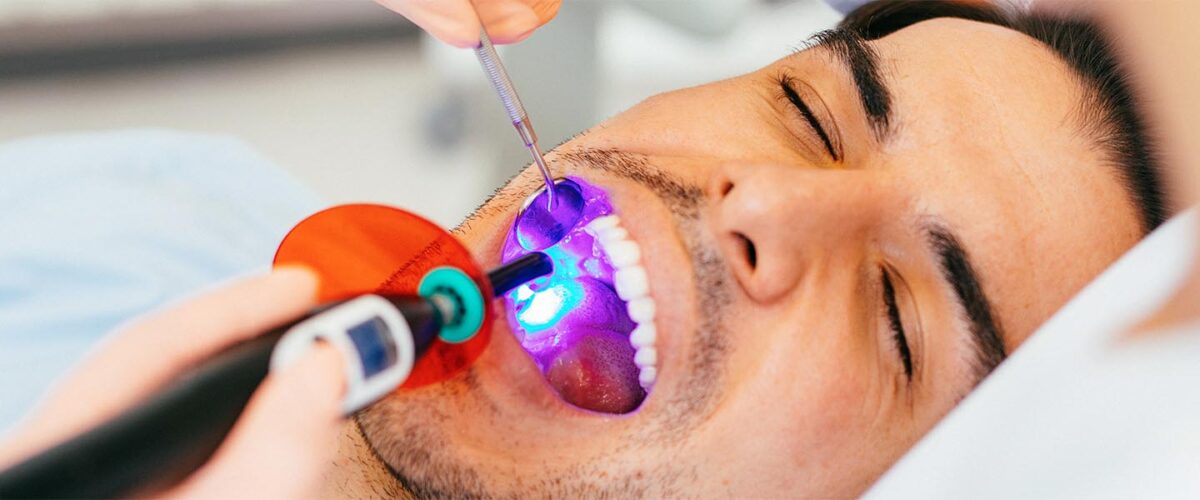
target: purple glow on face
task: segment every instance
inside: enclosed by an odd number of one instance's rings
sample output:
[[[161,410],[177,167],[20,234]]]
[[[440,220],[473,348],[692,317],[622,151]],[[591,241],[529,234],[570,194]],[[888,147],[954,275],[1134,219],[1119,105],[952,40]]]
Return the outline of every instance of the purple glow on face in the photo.
[[[503,247],[502,260],[508,262],[534,250],[541,250],[553,260],[554,274],[536,279],[506,294],[505,303],[508,318],[518,339],[554,388],[569,402],[588,409],[618,413],[631,410],[646,396],[637,381],[637,370],[627,338],[636,325],[627,315],[626,305],[613,290],[614,268],[596,238],[584,228],[591,220],[613,213],[613,207],[604,191],[577,178],[569,178],[558,183],[555,210],[547,211],[544,193],[533,201],[516,219]],[[590,403],[595,400],[632,402],[633,406],[616,407]]]
[[[614,318],[613,312],[624,314],[623,308],[606,304],[602,314],[592,306],[614,302],[595,286],[611,285],[614,269],[591,234],[582,229],[589,221],[613,212],[611,204],[602,190],[575,178],[567,178],[556,184],[555,214],[548,213],[544,192],[534,199],[518,217],[503,247],[502,257],[504,262],[509,262],[533,250],[542,250],[554,261],[554,272],[549,276],[539,278],[506,295],[510,317],[523,331],[522,343],[544,369],[556,352],[550,347],[561,343],[561,339],[546,339],[537,334],[547,330],[569,330],[573,326],[594,324],[596,319],[629,323],[628,318]],[[570,227],[563,227],[561,223],[570,218],[575,218]]]

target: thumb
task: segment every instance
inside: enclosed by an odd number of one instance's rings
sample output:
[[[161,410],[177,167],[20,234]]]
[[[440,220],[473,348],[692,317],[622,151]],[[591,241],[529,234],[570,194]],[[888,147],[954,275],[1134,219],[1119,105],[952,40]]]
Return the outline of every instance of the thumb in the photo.
[[[270,374],[256,393],[228,438],[205,466],[175,491],[177,496],[204,498],[294,498],[315,496],[332,459],[343,420],[340,403],[345,391],[345,378],[342,359],[334,347],[319,342],[306,354],[280,372]]]

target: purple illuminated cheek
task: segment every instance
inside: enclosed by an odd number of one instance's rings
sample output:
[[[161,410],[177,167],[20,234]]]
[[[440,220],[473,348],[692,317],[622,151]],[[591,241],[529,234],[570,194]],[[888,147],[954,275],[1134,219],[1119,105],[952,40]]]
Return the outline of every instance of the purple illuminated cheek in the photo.
[[[522,247],[529,251],[543,250],[561,241],[579,222],[583,215],[584,200],[580,186],[569,178],[555,183],[555,195],[553,208],[548,207],[547,192],[543,191],[526,207],[518,219],[516,228],[517,238]]]

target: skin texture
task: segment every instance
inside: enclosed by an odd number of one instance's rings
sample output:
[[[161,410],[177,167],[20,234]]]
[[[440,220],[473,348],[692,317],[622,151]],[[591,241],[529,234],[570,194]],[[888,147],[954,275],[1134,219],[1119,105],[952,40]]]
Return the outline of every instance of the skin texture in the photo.
[[[504,324],[498,324],[489,349],[468,373],[437,386],[396,394],[360,415],[356,425],[347,426],[325,495],[395,495],[403,486],[420,495],[524,497],[631,496],[845,497],[859,494],[975,385],[965,320],[917,227],[935,218],[955,233],[970,256],[1010,352],[1056,309],[1139,238],[1141,229],[1130,198],[1078,122],[1081,89],[1064,64],[1033,40],[1003,28],[960,20],[923,22],[873,43],[893,92],[896,131],[885,143],[876,142],[846,70],[826,51],[810,49],[745,76],[656,96],[557,148],[549,157],[556,175],[577,175],[608,190],[632,237],[641,245],[658,311],[659,382],[639,412],[624,416],[589,415],[557,400]],[[486,267],[496,265],[501,244],[522,200],[539,186],[536,172],[526,169],[458,230]],[[806,85],[805,98],[826,121],[842,153],[836,162],[779,89],[782,74]],[[881,298],[880,267],[888,268],[913,354],[914,378],[906,379]],[[739,234],[754,243],[758,262],[750,266]]]

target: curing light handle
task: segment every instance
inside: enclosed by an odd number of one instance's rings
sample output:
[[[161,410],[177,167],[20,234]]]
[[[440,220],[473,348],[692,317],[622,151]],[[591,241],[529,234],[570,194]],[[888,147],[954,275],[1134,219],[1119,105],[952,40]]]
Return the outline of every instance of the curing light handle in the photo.
[[[304,318],[228,348],[173,382],[149,399],[122,415],[57,445],[0,473],[0,498],[87,498],[120,497],[160,491],[178,483],[206,462],[225,439],[257,388],[269,372],[273,350],[287,331],[304,322],[355,300],[318,309]],[[440,328],[440,313],[430,301],[417,297],[389,298],[389,302],[399,311],[412,335],[413,354],[418,357],[432,343]]]

